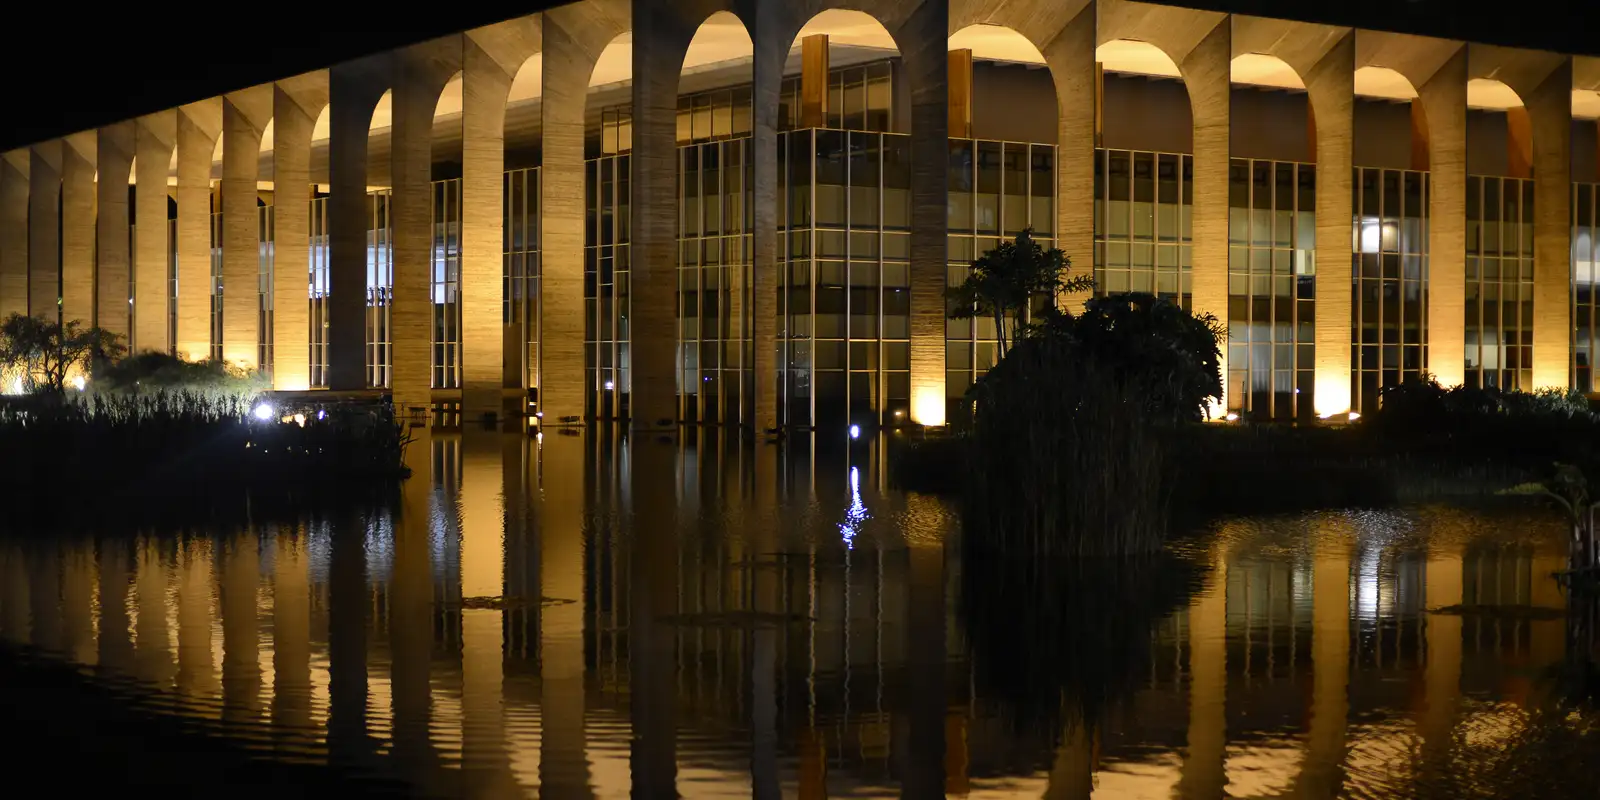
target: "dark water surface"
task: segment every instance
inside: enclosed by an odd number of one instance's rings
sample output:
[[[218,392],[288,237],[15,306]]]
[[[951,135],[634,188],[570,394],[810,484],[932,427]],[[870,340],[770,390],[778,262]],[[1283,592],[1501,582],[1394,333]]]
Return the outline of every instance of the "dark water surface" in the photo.
[[[474,797],[680,795],[687,797],[1030,796],[1095,798],[1597,796],[1594,714],[1553,709],[1549,673],[1568,655],[1565,598],[1549,575],[1563,565],[1562,532],[1553,513],[1426,508],[1225,520],[1174,547],[1175,558],[1136,564],[975,563],[961,557],[959,516],[948,502],[887,489],[882,442],[832,448],[805,441],[753,449],[699,440],[624,443],[603,434],[527,436],[432,432],[411,446],[414,471],[399,508],[248,528],[61,536],[0,533],[0,638],[66,663],[125,704],[189,722],[271,762],[324,765],[423,795]],[[1465,604],[1476,614],[1429,613]]]

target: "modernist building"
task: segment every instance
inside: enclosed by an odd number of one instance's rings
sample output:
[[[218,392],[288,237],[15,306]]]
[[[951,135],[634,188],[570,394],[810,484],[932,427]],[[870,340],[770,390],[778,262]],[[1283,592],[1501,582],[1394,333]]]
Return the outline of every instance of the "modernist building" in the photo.
[[[945,292],[978,253],[1027,227],[1062,250],[1106,292],[1153,291],[1228,322],[1226,408],[1249,416],[1310,419],[1373,408],[1380,388],[1426,371],[1448,384],[1593,390],[1596,346],[1600,59],[1117,0],[858,0],[846,11],[826,2],[589,0],[6,152],[0,177],[0,309],[90,322],[124,335],[132,345],[266,369],[280,390],[388,388],[403,408],[455,403],[470,416],[503,410],[535,387],[546,419],[629,416],[641,428],[692,420],[765,428],[833,421],[944,423],[996,354],[986,322],[947,320]]]

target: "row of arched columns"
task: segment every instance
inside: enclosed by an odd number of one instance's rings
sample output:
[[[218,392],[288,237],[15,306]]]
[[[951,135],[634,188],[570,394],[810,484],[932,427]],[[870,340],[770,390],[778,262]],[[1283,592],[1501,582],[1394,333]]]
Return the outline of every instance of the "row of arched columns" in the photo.
[[[541,402],[549,419],[585,413],[584,213],[584,128],[588,88],[601,52],[620,35],[632,31],[631,404],[635,426],[656,427],[676,420],[677,96],[686,53],[697,30],[712,13],[732,12],[752,37],[752,280],[745,422],[764,430],[777,425],[778,99],[784,64],[803,25],[824,10],[850,7],[880,21],[900,53],[908,93],[912,157],[911,412],[919,423],[944,422],[948,36],[973,24],[1005,25],[1032,42],[1051,71],[1058,105],[1057,244],[1085,270],[1092,258],[1096,48],[1118,39],[1146,42],[1171,58],[1187,87],[1193,118],[1194,200],[1193,296],[1195,309],[1227,319],[1231,64],[1243,53],[1276,56],[1300,75],[1309,98],[1317,166],[1315,407],[1323,415],[1350,409],[1351,179],[1355,71],[1372,65],[1396,71],[1416,87],[1426,118],[1426,149],[1432,174],[1428,327],[1431,371],[1447,384],[1462,382],[1465,273],[1466,83],[1475,77],[1502,81],[1526,101],[1536,188],[1534,385],[1566,386],[1571,345],[1569,196],[1571,89],[1600,83],[1600,68],[1565,56],[1119,0],[810,0],[785,4],[746,0],[587,0],[574,4],[7,153],[0,165],[0,313],[23,311],[83,320],[128,336],[135,346],[200,358],[210,355],[212,165],[221,140],[223,358],[247,368],[257,367],[257,186],[269,179],[278,198],[310,194],[312,130],[325,111],[329,120],[329,235],[331,246],[328,385],[333,389],[365,388],[368,143],[380,98],[392,98],[389,162],[394,236],[391,384],[398,406],[428,404],[433,322],[429,296],[433,238],[430,199],[434,115],[442,90],[459,74],[462,82],[462,367],[464,408],[470,415],[499,410],[504,391],[520,384],[506,357],[501,221],[507,97],[522,64],[541,56]],[[309,386],[305,286],[285,268],[274,286],[274,383],[283,390]],[[305,263],[309,228],[305,213],[276,213],[273,234],[277,264]],[[167,331],[167,184],[175,171],[178,276],[175,336]],[[119,177],[131,172],[136,186],[161,186],[130,203]],[[258,174],[262,140],[271,131],[271,176]],[[130,251],[125,220],[139,232]]]

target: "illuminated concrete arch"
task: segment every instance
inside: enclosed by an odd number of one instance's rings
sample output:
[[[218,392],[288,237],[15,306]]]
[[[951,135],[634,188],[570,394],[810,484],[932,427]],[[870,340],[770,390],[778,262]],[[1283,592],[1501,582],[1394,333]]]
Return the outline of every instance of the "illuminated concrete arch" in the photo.
[[[114,286],[120,272],[122,293],[120,309],[114,304],[102,307],[105,319],[97,322],[95,315],[96,209],[96,180],[100,131],[87,131],[64,137],[62,152],[61,265],[61,314],[64,321],[79,320],[85,325],[96,324],[122,335],[127,335],[127,244],[124,236],[120,262],[110,269],[102,286]],[[122,191],[121,218],[127,219],[127,187],[124,168],[118,176],[115,166],[108,173],[108,184]],[[114,128],[121,133],[126,160],[132,160],[132,123],[122,123]],[[103,266],[112,267],[111,259],[101,259]]]
[[[541,147],[540,208],[540,287],[541,349],[538,382],[544,419],[556,424],[564,417],[580,417],[585,414],[584,275],[585,211],[570,199],[585,196],[584,136],[587,93],[603,51],[631,28],[631,4],[627,0],[588,0],[550,10],[543,15],[539,81]]]
[[[169,283],[169,181],[176,166],[177,111],[167,110],[140,117],[135,124],[134,144],[135,154],[131,164],[135,189],[133,223],[140,233],[136,238],[136,250],[132,255],[134,278],[134,318],[129,344],[132,349],[172,352],[173,344],[169,339],[170,288]],[[113,222],[103,220],[99,236],[103,242],[115,235]],[[102,186],[102,192],[111,192],[109,186]],[[103,297],[108,293],[105,287],[100,288]]]
[[[395,407],[401,409],[426,408],[431,404],[433,321],[431,282],[433,250],[432,165],[435,122],[450,85],[462,71],[463,37],[456,35],[415,45],[393,53],[393,103],[390,142],[391,210],[394,264],[392,302],[390,313],[391,355],[391,390]]]
[[[264,136],[271,121],[274,105],[274,88],[269,84],[230,93],[223,97],[222,173],[221,184],[223,315],[222,358],[231,365],[251,372],[262,368],[259,355],[259,322],[260,222],[258,208],[258,183],[261,179],[260,162]]]
[[[329,76],[325,69],[277,81],[272,95],[272,174],[274,198],[273,233],[274,246],[273,321],[273,387],[287,392],[310,389],[309,328],[309,306],[303,269],[310,261],[310,227],[309,202],[313,195],[311,164],[312,148],[318,122],[328,118]]]
[[[1467,50],[1461,43],[1425,37],[1363,30],[1356,34],[1357,93],[1362,90],[1361,78],[1387,78],[1386,74],[1368,70],[1380,69],[1400,75],[1416,92],[1421,111],[1412,117],[1425,123],[1426,163],[1429,174],[1429,253],[1427,317],[1428,367],[1433,376],[1444,386],[1460,385],[1464,380],[1465,320],[1465,220],[1466,178]]]
[[[1096,134],[1096,68],[1100,42],[1096,39],[1097,5],[1089,0],[1009,2],[997,0],[952,0],[950,7],[951,48],[959,36],[990,32],[972,26],[996,26],[1015,33],[1050,71],[1056,94],[1057,128],[1056,245],[1070,257],[1076,257],[1085,269],[1092,270],[1093,226],[1093,156]],[[1021,52],[1021,41],[1014,47]]]
[[[1572,338],[1571,279],[1571,128],[1574,79],[1572,58],[1552,53],[1475,44],[1467,46],[1468,78],[1500,81],[1525,103],[1521,110],[1511,106],[1506,113],[1513,174],[1519,169],[1518,158],[1524,156],[1534,181],[1534,213],[1533,386],[1525,388],[1567,387],[1570,383]]]
[[[178,108],[176,124],[177,172],[177,221],[178,279],[176,352],[179,356],[196,361],[208,359],[211,353],[211,184],[212,166],[223,130],[222,98],[211,98]]]
[[[504,300],[503,242],[505,145],[507,108],[517,76],[528,64],[537,62],[542,46],[542,18],[527,16],[473,30],[463,35],[461,99],[462,127],[462,232],[461,247],[462,389],[463,411],[468,414],[503,413],[502,386],[520,386],[520,359],[508,359],[502,308]]]
[[[1301,78],[1308,97],[1308,122],[1315,132],[1311,148],[1317,166],[1316,199],[1316,293],[1314,409],[1319,417],[1347,414],[1351,408],[1351,368],[1350,329],[1352,294],[1352,252],[1351,243],[1355,34],[1351,28],[1242,16],[1233,16],[1233,52],[1236,59],[1249,55],[1271,56],[1288,69],[1274,69],[1273,63],[1257,58],[1251,68],[1260,69],[1261,79],[1289,83],[1291,76]]]
[[[1097,0],[1096,47],[1119,40],[1143,41],[1159,49],[1177,67],[1189,97],[1193,124],[1193,202],[1192,309],[1226,320],[1228,313],[1228,244],[1230,129],[1230,79],[1234,29],[1225,14],[1121,0]],[[1219,418],[1228,405],[1225,397],[1212,414]],[[1224,375],[1228,374],[1225,351],[1220,366]],[[1208,771],[1202,782],[1217,780]]]

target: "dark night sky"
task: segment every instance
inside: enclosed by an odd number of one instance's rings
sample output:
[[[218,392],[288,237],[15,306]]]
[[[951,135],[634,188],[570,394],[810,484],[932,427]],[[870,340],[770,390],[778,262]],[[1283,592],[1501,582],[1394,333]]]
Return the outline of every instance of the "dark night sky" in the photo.
[[[552,0],[525,0],[519,3],[456,3],[424,0],[420,5],[308,3],[303,25],[275,25],[267,13],[241,15],[226,6],[201,12],[195,25],[172,21],[178,14],[140,15],[122,4],[92,9],[65,3],[39,9],[25,24],[30,31],[71,30],[70,36],[17,35],[0,52],[0,74],[7,76],[6,114],[0,120],[0,150],[117,121],[440,35],[554,6]],[[1434,35],[1518,46],[1600,55],[1600,40],[1594,36],[1600,3],[1559,0],[1475,3],[1470,0],[1348,0],[1342,3],[1306,0],[1184,0],[1184,5]],[[170,50],[175,41],[193,42],[208,49],[194,63],[175,62],[153,70],[148,63],[129,63],[133,42],[149,39]],[[226,24],[239,27],[238,39],[226,42],[216,33]],[[90,28],[82,23],[83,14],[93,14],[100,25]],[[1492,8],[1489,13],[1473,11],[1475,6]]]

